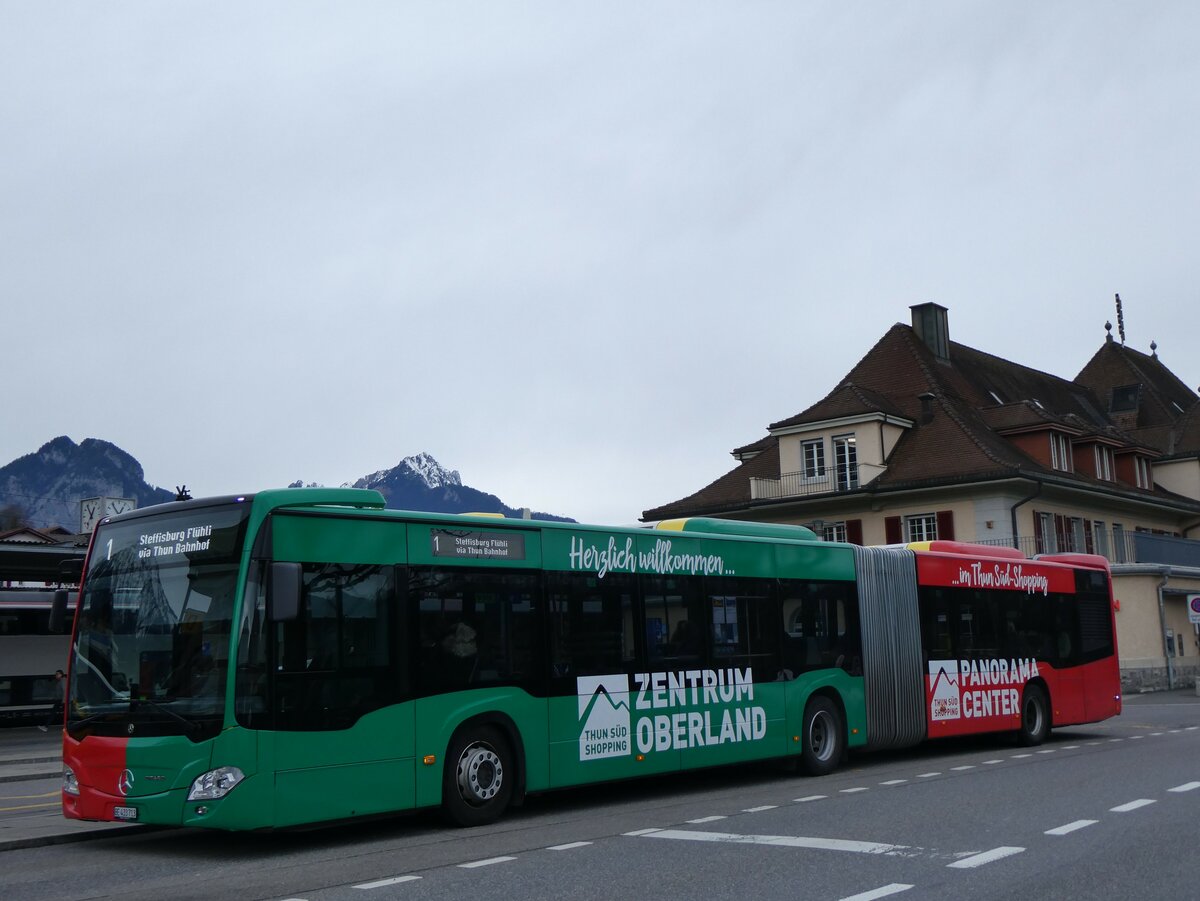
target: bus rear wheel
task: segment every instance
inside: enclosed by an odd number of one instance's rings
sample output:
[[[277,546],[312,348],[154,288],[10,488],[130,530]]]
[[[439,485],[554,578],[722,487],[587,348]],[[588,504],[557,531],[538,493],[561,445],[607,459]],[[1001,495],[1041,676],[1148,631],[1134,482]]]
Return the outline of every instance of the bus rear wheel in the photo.
[[[513,785],[516,775],[509,744],[499,730],[492,727],[477,727],[461,731],[452,741],[447,755],[443,781],[443,810],[448,820],[455,825],[468,827],[488,824],[499,818],[508,806],[513,794]]]
[[[1045,692],[1038,685],[1027,685],[1021,701],[1021,724],[1017,734],[1021,744],[1027,746],[1039,745],[1045,741],[1050,731],[1050,720],[1048,700]]]
[[[801,763],[804,770],[808,775],[815,776],[827,775],[837,768],[844,750],[844,726],[841,715],[836,705],[828,697],[818,696],[811,699],[806,706],[802,726],[802,740]]]

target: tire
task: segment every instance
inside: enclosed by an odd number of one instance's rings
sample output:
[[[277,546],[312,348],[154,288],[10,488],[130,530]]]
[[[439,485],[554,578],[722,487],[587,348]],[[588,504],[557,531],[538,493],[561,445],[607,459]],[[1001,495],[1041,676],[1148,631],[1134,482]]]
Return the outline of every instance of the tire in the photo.
[[[453,825],[467,827],[484,825],[495,821],[504,813],[512,798],[517,774],[510,745],[500,731],[493,727],[474,727],[457,732],[449,747],[443,776],[443,813]]]
[[[820,776],[829,774],[837,768],[843,755],[845,739],[845,729],[839,709],[828,697],[816,696],[809,701],[805,709],[802,727],[802,740],[801,763],[803,769],[809,776]]]
[[[1023,746],[1034,746],[1043,743],[1050,733],[1050,713],[1047,695],[1043,689],[1036,685],[1027,685],[1022,696],[1021,707],[1021,722],[1018,732],[1018,739]]]

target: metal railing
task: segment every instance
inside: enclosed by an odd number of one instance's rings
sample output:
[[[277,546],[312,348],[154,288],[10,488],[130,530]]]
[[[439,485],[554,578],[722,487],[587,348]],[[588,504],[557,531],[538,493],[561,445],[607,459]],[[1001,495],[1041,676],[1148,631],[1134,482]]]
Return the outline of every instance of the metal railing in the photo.
[[[831,493],[854,491],[878,477],[887,467],[861,463],[844,469],[832,467],[825,469],[821,474],[810,476],[803,472],[782,473],[779,479],[750,478],[751,499],[773,499],[810,496]]]
[[[1200,541],[1135,531],[1111,530],[1093,530],[1090,535],[1081,536],[1056,534],[1038,539],[1032,536],[1020,537],[1015,545],[1027,556],[1055,553],[1085,553],[1100,554],[1113,563],[1138,563],[1200,567]],[[993,546],[1014,547],[1012,539],[974,539],[972,543]]]

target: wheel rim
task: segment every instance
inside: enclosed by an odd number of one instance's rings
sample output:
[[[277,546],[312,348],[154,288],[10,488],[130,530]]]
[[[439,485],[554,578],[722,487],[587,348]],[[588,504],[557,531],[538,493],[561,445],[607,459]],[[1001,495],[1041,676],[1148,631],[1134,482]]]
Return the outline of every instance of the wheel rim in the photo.
[[[1041,705],[1036,695],[1031,695],[1026,698],[1024,709],[1024,718],[1026,731],[1031,735],[1037,735],[1041,733],[1043,713]]]
[[[492,747],[483,743],[477,743],[465,748],[457,764],[457,783],[460,794],[464,800],[477,805],[486,803],[497,795],[503,783],[503,763]]]
[[[823,761],[829,760],[833,754],[836,742],[835,729],[836,725],[832,716],[828,711],[820,710],[813,715],[809,728],[808,741],[809,750],[816,759]]]

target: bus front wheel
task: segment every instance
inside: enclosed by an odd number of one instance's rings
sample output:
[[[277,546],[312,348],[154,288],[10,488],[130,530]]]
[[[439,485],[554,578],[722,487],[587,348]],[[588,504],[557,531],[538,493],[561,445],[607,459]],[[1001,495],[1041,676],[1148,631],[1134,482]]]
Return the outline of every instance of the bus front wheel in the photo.
[[[833,772],[839,764],[844,748],[844,727],[838,707],[827,697],[815,696],[807,704],[803,718],[801,764],[807,775],[820,776]]]
[[[488,824],[499,818],[511,801],[516,773],[509,744],[501,733],[493,727],[478,727],[465,730],[456,735],[447,754],[443,785],[443,808],[446,816],[453,824],[468,827]]]
[[[1038,685],[1027,685],[1021,703],[1021,723],[1018,733],[1020,744],[1028,746],[1039,745],[1045,741],[1050,731],[1050,718],[1048,701],[1045,693]]]

